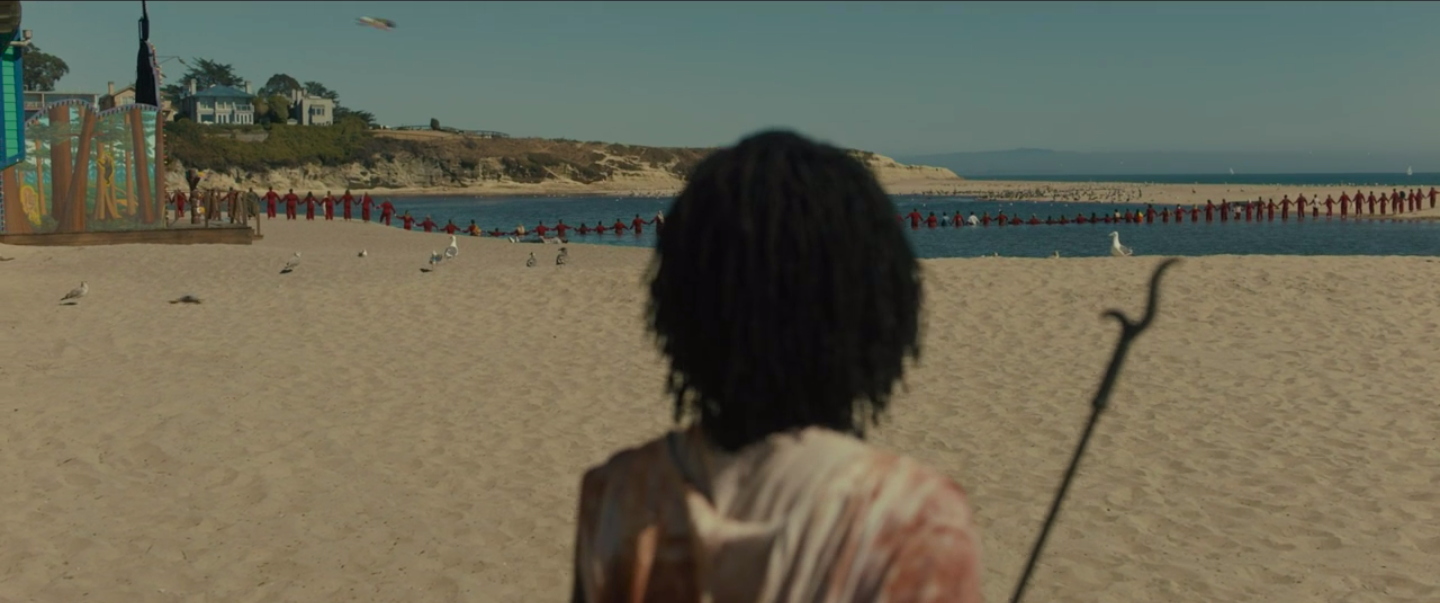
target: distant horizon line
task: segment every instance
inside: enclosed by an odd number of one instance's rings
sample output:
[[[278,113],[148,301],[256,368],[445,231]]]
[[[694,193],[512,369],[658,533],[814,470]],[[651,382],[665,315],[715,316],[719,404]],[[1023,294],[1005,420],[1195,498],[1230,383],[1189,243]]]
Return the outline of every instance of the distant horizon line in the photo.
[[[1018,147],[1014,148],[982,150],[915,153],[893,153],[894,156],[915,157],[929,157],[955,155],[1014,153],[1020,152],[1093,155],[1120,154],[1177,155],[1183,154],[1196,155],[1255,155],[1259,156],[1270,155],[1350,155],[1385,156],[1434,154],[1433,150],[1424,151],[1404,150],[1361,151],[1338,149],[1327,149],[1320,151],[1225,151],[1147,150],[1113,150],[1091,151],[1067,150],[1033,147]]]

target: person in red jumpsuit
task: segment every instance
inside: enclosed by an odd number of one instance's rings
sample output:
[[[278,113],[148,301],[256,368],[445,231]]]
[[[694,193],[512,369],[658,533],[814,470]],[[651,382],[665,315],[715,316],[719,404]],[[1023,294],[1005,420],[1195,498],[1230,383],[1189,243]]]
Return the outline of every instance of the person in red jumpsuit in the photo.
[[[1215,207],[1212,201],[1207,199],[1205,210],[1205,220],[1207,223],[1213,221],[1213,215]]]
[[[505,236],[506,233],[497,228],[495,228],[487,233],[492,237],[497,237]]]
[[[541,238],[545,238],[547,234],[551,229],[544,224],[542,219],[534,229],[535,234]]]
[[[442,229],[443,232],[450,235],[455,235],[460,229],[459,225],[454,224],[453,219],[448,219],[446,225]]]
[[[641,234],[646,223],[647,222],[636,213],[631,223],[631,229],[636,236]]]
[[[381,212],[380,217],[382,222],[387,226],[391,225],[391,220],[395,213],[395,208],[391,202],[388,199],[380,204],[380,208]]]
[[[1440,196],[1440,193],[1433,185],[1428,194],[1429,200],[1429,207],[1432,209],[1436,208],[1437,196]]]
[[[563,218],[557,222],[554,228],[555,232],[558,237],[565,238],[567,231],[574,228],[564,223]]]
[[[605,234],[607,230],[607,226],[602,222],[597,222],[597,226],[593,229],[596,233],[601,235]]]
[[[1275,216],[1275,210],[1277,209],[1277,205],[1272,197],[1265,205],[1266,215],[1266,219],[1269,221],[1273,221]]]
[[[1256,208],[1256,204],[1254,202],[1246,201],[1243,204],[1243,214],[1245,222],[1252,222]]]
[[[346,189],[340,200],[342,207],[342,216],[345,221],[350,221],[352,218],[352,210],[355,200],[349,189]]]
[[[1297,210],[1297,219],[1303,219],[1305,216],[1306,208],[1308,201],[1302,192],[1296,199],[1295,203]]]
[[[185,193],[181,191],[177,191],[173,197],[176,210],[176,218],[177,220],[184,217],[186,208],[187,200]]]
[[[324,219],[327,221],[333,221],[336,200],[330,191],[327,191],[325,196],[321,201],[324,212]]]
[[[289,191],[283,198],[285,203],[287,219],[290,220],[296,220],[299,198],[291,188]]]
[[[1376,199],[1372,191],[1367,197],[1366,202],[1367,200],[1368,212],[1370,215],[1374,215],[1375,211]]]
[[[1333,216],[1333,210],[1335,202],[1333,195],[1328,195],[1324,203],[1326,210],[1326,217],[1328,218]]]
[[[612,232],[617,235],[621,234],[627,228],[625,224],[618,218],[611,227]]]
[[[472,219],[469,225],[466,230],[470,236],[475,237],[480,237],[483,233],[479,226],[477,225],[476,221]]]
[[[1382,192],[1381,196],[1380,196],[1378,201],[1379,211],[1380,215],[1386,215],[1387,211],[1387,206],[1390,204],[1386,194]]]
[[[408,211],[400,216],[404,230],[413,230],[413,227],[416,221],[414,217],[413,218]]]
[[[905,216],[909,221],[912,229],[918,229],[923,216],[918,211],[918,209],[912,208],[912,211]]]
[[[982,213],[980,220],[982,227],[988,227],[992,220],[987,211]]]
[[[939,218],[931,211],[925,219],[925,223],[928,228],[933,229],[937,227],[939,223]]]
[[[1149,224],[1155,222],[1156,212],[1152,205],[1147,205],[1147,207],[1144,214],[1145,218],[1145,223]]]
[[[267,216],[270,220],[276,218],[277,212],[277,204],[281,197],[273,190],[273,187],[268,187],[267,192],[264,197],[267,205]]]
[[[375,205],[373,200],[368,193],[367,193],[362,196],[360,204],[361,206],[361,216],[363,221],[368,222],[371,220],[371,208]]]
[[[585,222],[582,222],[580,226],[576,229],[579,234],[583,236],[588,234],[591,229],[587,226]]]
[[[424,231],[424,232],[429,233],[433,232],[437,225],[431,218],[428,214],[420,224]]]
[[[317,203],[317,199],[314,197],[313,192],[308,192],[303,201],[306,207],[306,220],[313,221],[315,213],[315,207]]]
[[[1288,194],[1285,194],[1280,203],[1281,215],[1282,221],[1288,221],[1289,212],[1292,201],[1288,199]]]
[[[1033,225],[1040,225],[1041,222],[1036,215],[1032,214],[1031,218],[1024,224]]]

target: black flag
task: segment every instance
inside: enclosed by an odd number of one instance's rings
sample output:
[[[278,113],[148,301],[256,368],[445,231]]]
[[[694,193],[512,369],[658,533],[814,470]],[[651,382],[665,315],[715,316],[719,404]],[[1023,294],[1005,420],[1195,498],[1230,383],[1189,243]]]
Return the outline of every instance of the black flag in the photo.
[[[135,103],[160,107],[157,67],[153,49],[149,42],[149,28],[148,9],[146,2],[142,0],[142,16],[139,21],[140,37],[139,51],[137,57],[137,69],[135,91]]]

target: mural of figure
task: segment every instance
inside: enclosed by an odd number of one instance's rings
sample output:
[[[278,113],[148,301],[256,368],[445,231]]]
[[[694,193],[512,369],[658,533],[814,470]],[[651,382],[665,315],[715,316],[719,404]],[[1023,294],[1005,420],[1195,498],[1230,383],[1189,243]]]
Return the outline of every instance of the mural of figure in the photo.
[[[121,218],[117,205],[115,190],[115,162],[113,156],[108,150],[101,147],[96,165],[97,176],[96,193],[94,207],[94,219],[98,221],[117,220]]]

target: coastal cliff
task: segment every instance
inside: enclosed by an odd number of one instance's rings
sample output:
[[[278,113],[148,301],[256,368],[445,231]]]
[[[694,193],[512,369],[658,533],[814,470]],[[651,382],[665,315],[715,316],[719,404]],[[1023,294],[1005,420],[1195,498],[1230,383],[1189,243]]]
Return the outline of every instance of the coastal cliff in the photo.
[[[205,172],[204,188],[244,188],[338,192],[347,189],[409,194],[532,195],[603,194],[656,196],[674,194],[684,186],[686,174],[713,149],[648,147],[612,143],[522,138],[485,138],[462,133],[435,131],[345,131],[342,126],[323,128],[220,129],[188,124],[167,127],[168,188],[182,191],[186,167]],[[899,193],[951,189],[963,180],[945,168],[905,165],[887,157],[864,151],[851,151],[871,168],[890,192]]]

